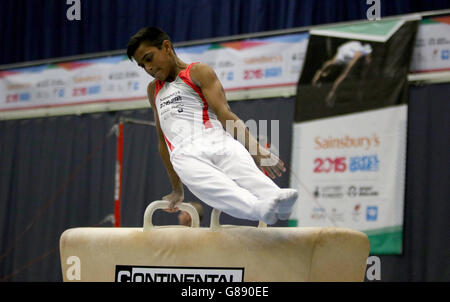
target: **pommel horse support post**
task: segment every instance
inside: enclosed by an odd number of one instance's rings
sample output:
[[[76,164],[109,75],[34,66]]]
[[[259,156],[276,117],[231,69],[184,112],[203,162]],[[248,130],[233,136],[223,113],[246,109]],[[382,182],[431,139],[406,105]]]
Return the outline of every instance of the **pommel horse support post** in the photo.
[[[369,241],[364,233],[346,228],[328,227],[267,227],[261,222],[258,227],[227,225],[220,225],[219,220],[220,212],[213,209],[210,228],[200,227],[198,214],[193,206],[183,203],[177,208],[188,212],[192,218],[192,227],[180,226],[152,226],[152,216],[155,210],[169,207],[167,201],[153,201],[145,210],[143,228],[77,228],[65,230],[60,239],[60,252],[63,281],[82,281],[86,282],[99,281],[142,281],[152,282],[201,281],[288,282],[296,282],[363,281],[369,252]],[[71,268],[70,256],[79,257],[79,278],[71,278],[69,272]]]

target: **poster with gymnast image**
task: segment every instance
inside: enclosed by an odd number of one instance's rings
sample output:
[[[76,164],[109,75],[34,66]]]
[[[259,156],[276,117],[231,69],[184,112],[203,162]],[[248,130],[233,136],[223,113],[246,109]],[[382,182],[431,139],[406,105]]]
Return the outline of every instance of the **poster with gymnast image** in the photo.
[[[407,102],[408,83],[407,78],[417,29],[418,21],[399,20],[375,21],[353,25],[328,27],[311,31],[303,70],[298,83],[295,119],[298,122],[368,110]]]
[[[311,31],[305,62],[297,90],[291,161],[290,186],[299,190],[299,198],[294,207],[289,223],[300,227],[321,226],[346,227],[364,232],[369,238],[372,254],[401,254],[403,250],[403,220],[407,122],[407,77],[418,21],[400,20],[370,22],[346,26],[327,27]]]

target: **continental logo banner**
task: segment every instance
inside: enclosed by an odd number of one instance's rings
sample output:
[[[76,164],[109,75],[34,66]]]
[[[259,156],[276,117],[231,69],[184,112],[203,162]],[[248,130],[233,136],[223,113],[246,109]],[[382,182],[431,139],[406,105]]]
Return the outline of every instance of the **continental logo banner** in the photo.
[[[243,282],[244,276],[244,268],[219,268],[197,267],[182,267],[138,266],[117,265],[115,273],[115,282],[122,282],[192,282]]]

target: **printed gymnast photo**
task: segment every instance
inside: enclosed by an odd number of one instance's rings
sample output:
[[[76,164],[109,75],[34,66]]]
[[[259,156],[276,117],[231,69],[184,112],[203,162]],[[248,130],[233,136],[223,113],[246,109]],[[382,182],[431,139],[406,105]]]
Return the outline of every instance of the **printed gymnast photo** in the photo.
[[[362,44],[358,41],[350,41],[345,43],[344,43],[338,47],[337,52],[333,58],[324,62],[321,68],[316,73],[311,82],[313,86],[320,87],[323,82],[331,82],[333,83],[329,92],[325,100],[327,106],[332,107],[335,105],[336,93],[341,84],[354,69],[361,60],[363,65],[367,66],[371,63],[372,57],[371,59],[372,48],[370,44]],[[360,75],[359,78],[365,78],[365,75]],[[363,70],[367,73],[367,67]]]

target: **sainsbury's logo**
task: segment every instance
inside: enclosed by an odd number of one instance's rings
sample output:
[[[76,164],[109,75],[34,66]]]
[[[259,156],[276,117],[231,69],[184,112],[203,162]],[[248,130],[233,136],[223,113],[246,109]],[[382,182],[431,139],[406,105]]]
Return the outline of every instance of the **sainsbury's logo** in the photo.
[[[348,135],[341,137],[331,137],[333,136],[324,137],[318,136],[314,138],[315,148],[316,150],[323,149],[335,149],[358,148],[362,148],[365,150],[376,147],[380,146],[380,139],[376,133],[371,136],[352,137]]]

